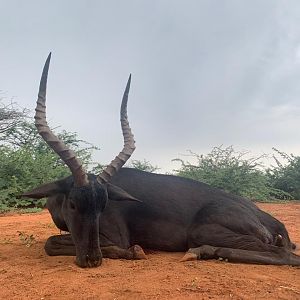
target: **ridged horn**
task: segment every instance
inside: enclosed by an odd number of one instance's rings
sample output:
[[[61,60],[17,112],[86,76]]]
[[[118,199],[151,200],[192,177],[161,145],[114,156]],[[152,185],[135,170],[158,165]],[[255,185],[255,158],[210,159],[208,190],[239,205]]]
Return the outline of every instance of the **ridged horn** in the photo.
[[[74,178],[74,182],[77,187],[88,185],[88,178],[86,172],[83,167],[82,164],[73,151],[66,146],[64,142],[59,139],[51,130],[48,125],[46,119],[46,96],[47,80],[49,67],[51,56],[51,51],[45,63],[41,77],[38,96],[35,117],[35,125],[39,133],[45,141],[60,157],[63,161],[69,168],[72,173]]]
[[[115,175],[131,156],[135,149],[135,144],[134,137],[131,131],[128,120],[127,111],[127,105],[129,92],[130,88],[131,78],[131,74],[130,74],[124,93],[121,106],[120,115],[121,126],[124,139],[124,146],[122,150],[108,166],[103,170],[101,174],[98,175],[98,180],[102,183],[106,183],[110,181],[113,175]]]

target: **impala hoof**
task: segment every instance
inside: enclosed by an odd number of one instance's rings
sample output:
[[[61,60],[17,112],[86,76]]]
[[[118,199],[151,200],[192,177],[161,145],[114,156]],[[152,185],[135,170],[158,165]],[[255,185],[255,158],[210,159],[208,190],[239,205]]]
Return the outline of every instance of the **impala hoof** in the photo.
[[[198,258],[196,254],[191,252],[187,252],[180,260],[180,262],[190,261],[197,260]]]
[[[143,259],[147,259],[146,255],[143,250],[139,245],[135,245],[129,248],[129,250],[131,250],[133,254],[133,259],[138,259],[136,260]]]

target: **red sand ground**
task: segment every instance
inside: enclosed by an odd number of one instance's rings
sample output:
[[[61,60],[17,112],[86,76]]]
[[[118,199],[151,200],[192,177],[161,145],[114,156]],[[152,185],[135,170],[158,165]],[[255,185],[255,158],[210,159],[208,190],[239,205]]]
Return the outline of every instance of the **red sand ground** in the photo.
[[[80,269],[74,263],[74,257],[50,257],[45,254],[43,248],[45,241],[50,235],[60,233],[55,227],[47,210],[37,214],[17,214],[0,216],[0,299],[300,299],[300,268],[287,266],[268,266],[233,264],[220,261],[197,261],[182,263],[178,262],[184,253],[148,252],[148,259],[141,261],[132,261],[104,259],[102,266],[94,269]],[[259,204],[259,206],[284,222],[294,242],[300,244],[300,204],[291,203],[289,204]],[[26,240],[31,234],[32,237]]]

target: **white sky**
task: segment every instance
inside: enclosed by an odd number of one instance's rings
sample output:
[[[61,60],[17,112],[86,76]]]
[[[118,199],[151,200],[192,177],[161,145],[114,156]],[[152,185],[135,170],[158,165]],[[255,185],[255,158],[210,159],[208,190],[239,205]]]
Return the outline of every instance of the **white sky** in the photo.
[[[272,147],[299,155],[300,99],[300,0],[278,1],[274,0],[230,1],[207,0],[183,1],[146,0],[108,1],[48,1],[34,0],[20,1],[0,1],[0,89],[9,100],[12,96],[22,107],[34,109],[42,67],[49,52],[53,52],[48,81],[47,113],[51,125],[78,132],[79,137],[99,146],[101,150],[95,155],[95,159],[106,164],[123,148],[119,120],[119,108],[122,95],[129,73],[133,76],[128,109],[129,119],[136,139],[137,149],[133,156],[134,159],[146,159],[166,170],[171,170],[177,167],[171,160],[188,149],[198,153],[207,153],[214,145],[233,145],[237,150],[248,149],[254,154],[270,153]]]

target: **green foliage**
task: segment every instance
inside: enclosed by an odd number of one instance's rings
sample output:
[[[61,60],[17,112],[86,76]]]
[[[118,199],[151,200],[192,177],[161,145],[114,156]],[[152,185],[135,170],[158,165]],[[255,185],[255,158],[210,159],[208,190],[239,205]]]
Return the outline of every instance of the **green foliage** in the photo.
[[[21,109],[16,103],[12,102],[6,104],[3,99],[4,98],[0,98],[0,135],[10,129],[15,127],[26,118],[28,114],[28,110],[26,109]]]
[[[100,163],[96,163],[95,165],[94,163],[94,167],[91,169],[91,173],[98,175],[99,174],[106,168],[106,165],[104,165]]]
[[[150,162],[145,159],[143,160],[131,160],[129,167],[144,171],[151,172],[155,172],[159,170],[160,168],[157,166],[153,166]]]
[[[292,154],[289,155],[283,152],[282,152],[275,148],[273,149],[280,157],[285,163],[284,164],[274,155],[273,155],[276,165],[271,168],[267,169],[267,174],[269,178],[272,183],[274,188],[284,191],[289,194],[295,199],[300,199],[300,157]],[[282,199],[285,199],[284,194]]]
[[[43,183],[49,182],[70,175],[70,171],[60,159],[48,146],[37,133],[35,126],[31,123],[24,121],[13,128],[9,128],[1,137],[2,144],[0,146],[0,210],[5,211],[13,207],[40,207],[44,205],[44,200],[18,199],[18,196],[23,192],[31,189]],[[78,154],[77,155],[86,167],[91,161],[92,150],[97,148],[86,142],[78,139],[76,133],[71,133],[63,131],[57,135]]]
[[[247,158],[248,152],[235,152],[232,146],[226,148],[220,147],[214,147],[210,153],[205,156],[190,152],[190,155],[196,160],[196,164],[186,162],[181,159],[174,159],[182,164],[180,170],[175,170],[178,175],[200,181],[234,194],[257,200],[267,200],[271,198],[282,198],[283,194],[287,196],[285,192],[273,187],[268,177],[265,173],[260,162],[263,156],[256,158]]]

